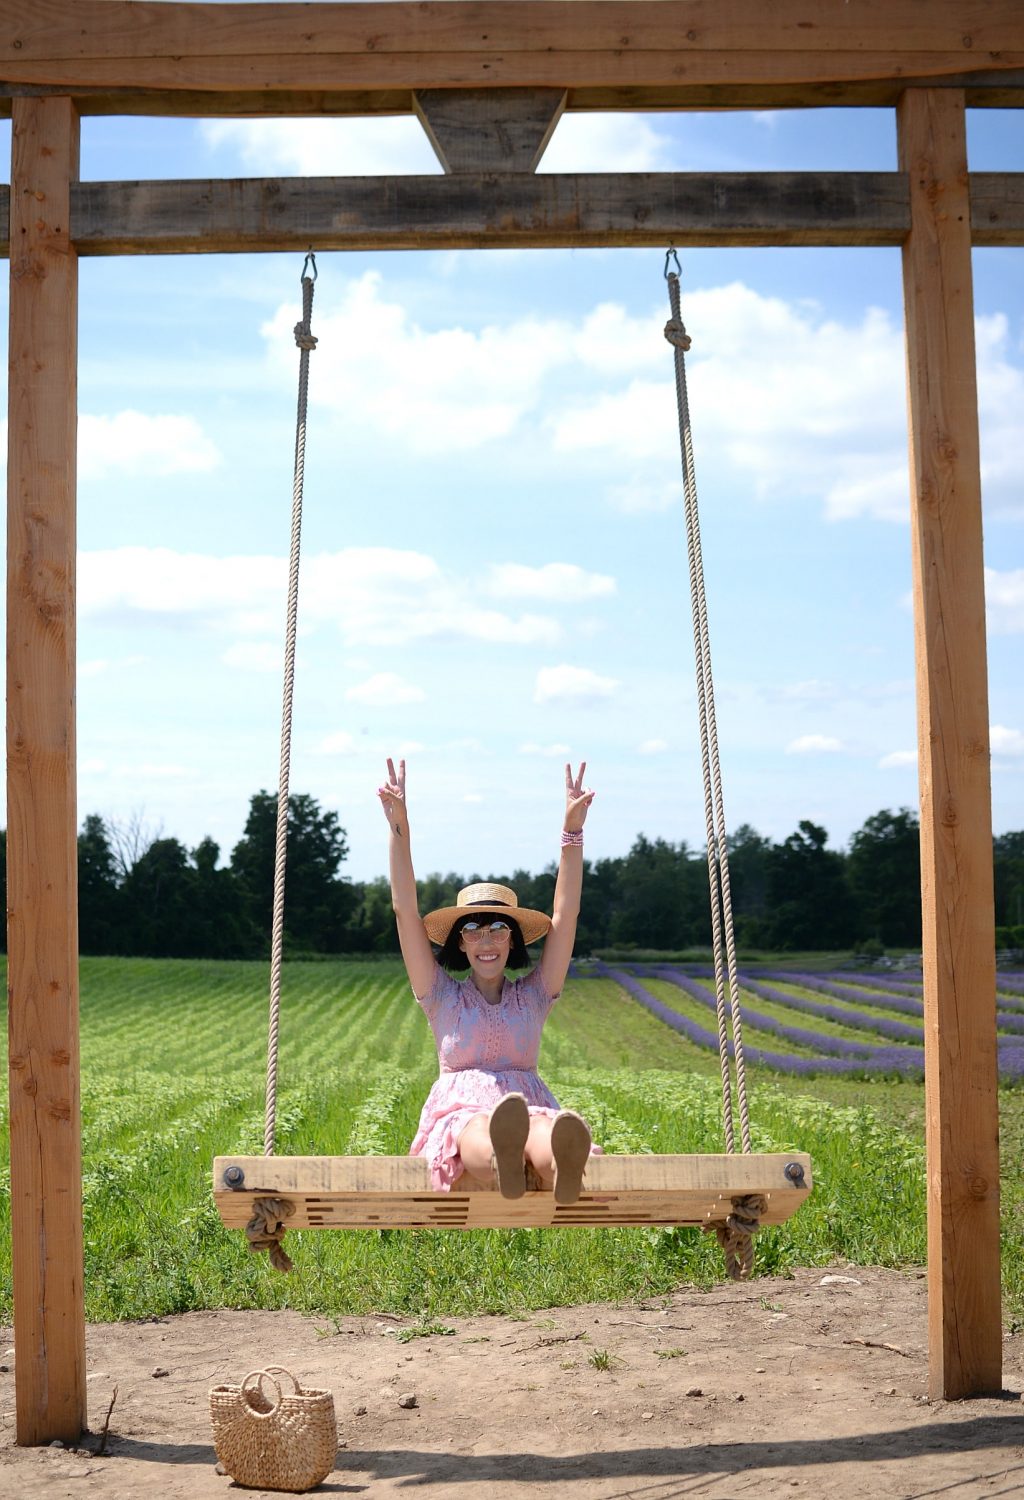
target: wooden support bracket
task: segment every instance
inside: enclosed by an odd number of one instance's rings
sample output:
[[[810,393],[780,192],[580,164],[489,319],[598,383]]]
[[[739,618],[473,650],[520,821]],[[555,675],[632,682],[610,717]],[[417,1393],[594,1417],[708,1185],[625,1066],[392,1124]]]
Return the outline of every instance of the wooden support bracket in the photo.
[[[535,171],[565,106],[567,93],[559,88],[527,87],[499,89],[425,89],[412,94],[415,110],[447,175],[476,172],[527,173]]]

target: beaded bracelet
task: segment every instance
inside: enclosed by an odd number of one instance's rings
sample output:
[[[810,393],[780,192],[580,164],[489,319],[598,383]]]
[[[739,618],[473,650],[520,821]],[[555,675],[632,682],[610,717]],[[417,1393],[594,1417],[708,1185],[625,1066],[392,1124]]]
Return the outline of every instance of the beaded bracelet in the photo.
[[[562,847],[572,846],[573,847],[582,847],[584,842],[583,834],[582,830],[578,831],[573,831],[563,830],[561,837],[561,843]]]

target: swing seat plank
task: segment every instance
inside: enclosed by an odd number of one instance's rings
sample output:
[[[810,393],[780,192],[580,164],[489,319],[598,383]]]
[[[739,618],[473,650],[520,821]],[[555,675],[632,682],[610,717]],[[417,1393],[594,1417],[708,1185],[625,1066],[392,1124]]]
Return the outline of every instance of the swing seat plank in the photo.
[[[586,1225],[704,1226],[723,1222],[732,1210],[732,1199],[759,1193],[766,1201],[766,1211],[758,1217],[763,1225],[782,1223],[792,1215],[812,1190],[811,1160],[807,1154],[792,1152],[775,1154],[595,1156],[588,1161],[582,1194],[574,1205],[557,1205],[552,1191],[530,1190],[520,1199],[505,1199],[496,1191],[456,1187],[451,1193],[431,1190],[427,1162],[421,1157],[217,1157],[213,1166],[214,1199],[222,1221],[228,1228],[243,1228],[251,1216],[255,1198],[282,1198],[294,1206],[287,1228],[493,1228]]]

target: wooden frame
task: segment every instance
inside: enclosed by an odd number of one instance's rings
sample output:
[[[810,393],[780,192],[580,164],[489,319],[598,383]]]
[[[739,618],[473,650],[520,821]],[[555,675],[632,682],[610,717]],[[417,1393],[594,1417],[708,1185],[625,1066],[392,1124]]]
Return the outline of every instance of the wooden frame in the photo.
[[[12,112],[8,663],[10,1061],[18,1441],[75,1440],[85,1419],[75,952],[74,569],[77,255],[306,247],[398,248],[422,245],[901,244],[906,295],[922,825],[929,1202],[931,1394],[956,1398],[999,1388],[1001,1348],[998,1293],[998,1180],[990,798],[970,246],[1024,240],[1024,192],[1019,175],[967,174],[964,107],[1024,105],[1024,7],[1008,0],[714,0],[459,0],[455,3],[203,5],[141,0],[0,0],[0,107]],[[450,177],[301,183],[76,184],[79,114],[232,115],[416,112],[442,147]],[[813,107],[821,105],[896,107],[901,155],[897,174],[533,177],[529,171],[559,110]],[[498,119],[525,131],[509,148],[483,124]]]

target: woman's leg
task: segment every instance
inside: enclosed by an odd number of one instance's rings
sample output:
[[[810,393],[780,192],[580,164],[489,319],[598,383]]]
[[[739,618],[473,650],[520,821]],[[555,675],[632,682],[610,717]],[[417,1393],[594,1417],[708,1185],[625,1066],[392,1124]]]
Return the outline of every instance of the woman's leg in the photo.
[[[458,1150],[465,1173],[476,1182],[487,1187],[494,1187],[493,1154],[489,1132],[489,1116],[484,1112],[471,1117],[458,1138]]]
[[[540,1187],[550,1191],[554,1182],[555,1167],[551,1146],[551,1134],[553,1121],[545,1116],[535,1115],[530,1117],[530,1129],[525,1151],[526,1161],[539,1182]]]

